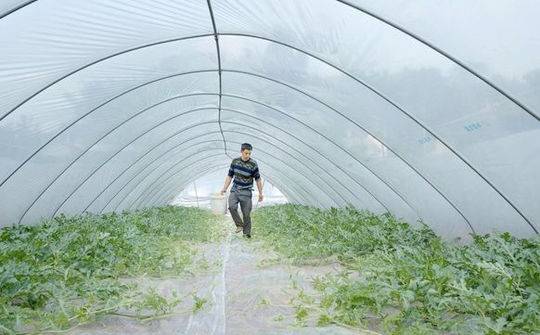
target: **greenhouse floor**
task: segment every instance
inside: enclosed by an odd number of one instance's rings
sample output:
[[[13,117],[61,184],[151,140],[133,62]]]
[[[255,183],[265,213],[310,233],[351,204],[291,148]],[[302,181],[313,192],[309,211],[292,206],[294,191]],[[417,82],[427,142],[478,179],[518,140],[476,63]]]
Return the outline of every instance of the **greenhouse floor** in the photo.
[[[162,295],[171,296],[171,291],[176,290],[180,297],[184,297],[172,316],[143,323],[128,317],[112,315],[104,317],[97,322],[80,326],[67,334],[202,334],[206,335],[217,334],[358,334],[358,330],[335,326],[316,327],[316,319],[305,318],[299,323],[293,299],[302,291],[310,295],[316,294],[310,283],[313,276],[340,271],[337,263],[318,266],[294,266],[280,263],[273,253],[263,249],[258,241],[244,239],[241,234],[233,234],[234,224],[229,216],[225,216],[224,223],[227,228],[227,236],[222,242],[200,245],[199,259],[194,262],[209,262],[209,271],[198,271],[191,275],[179,278],[156,279],[140,278],[137,282],[146,288],[155,287]],[[194,301],[199,301],[200,310],[194,311]],[[258,234],[254,228],[253,234]]]

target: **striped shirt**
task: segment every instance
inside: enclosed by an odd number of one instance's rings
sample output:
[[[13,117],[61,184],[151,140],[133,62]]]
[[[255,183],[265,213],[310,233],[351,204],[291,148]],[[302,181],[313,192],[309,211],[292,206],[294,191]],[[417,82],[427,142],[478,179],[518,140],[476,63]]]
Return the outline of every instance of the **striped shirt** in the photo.
[[[251,158],[247,161],[243,161],[241,157],[239,157],[232,160],[228,174],[228,176],[233,177],[234,175],[233,186],[230,191],[238,189],[248,189],[252,190],[253,183],[253,179],[258,180],[260,177],[258,166],[255,160],[251,159]]]

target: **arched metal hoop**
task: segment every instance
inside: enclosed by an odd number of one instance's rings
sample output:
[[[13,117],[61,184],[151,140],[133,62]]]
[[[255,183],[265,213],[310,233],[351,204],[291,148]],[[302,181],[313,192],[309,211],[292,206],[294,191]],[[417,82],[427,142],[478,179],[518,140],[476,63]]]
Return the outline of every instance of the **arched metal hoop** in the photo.
[[[170,171],[174,169],[178,165],[174,165],[166,171],[162,173],[141,192],[138,197],[134,200],[128,205],[123,208],[138,208],[140,204],[139,205],[139,200],[148,199],[149,204],[155,198],[153,197],[159,196],[159,189],[162,188],[162,185],[175,176],[181,173],[185,173],[185,169],[195,164],[197,162],[193,162],[175,171],[171,175]],[[301,189],[294,192],[300,197],[307,203],[318,204],[318,199],[311,197],[310,193],[300,185],[293,183],[292,179],[289,179],[289,183],[294,184]],[[121,204],[120,202],[114,210],[117,211],[120,204]],[[168,174],[167,178],[163,180],[159,181],[161,179]],[[215,154],[214,156],[219,156],[219,154]],[[281,173],[285,175],[287,173]]]
[[[278,112],[302,124],[326,139],[348,154],[352,158],[373,174],[373,175],[387,186],[411,208],[412,208],[406,199],[389,184],[377,174],[345,149],[323,134],[317,131],[313,128],[282,111],[260,102],[235,95],[222,94],[224,96],[247,100]],[[377,136],[372,134],[360,125],[356,125],[379,141],[414,171],[434,189],[462,216],[473,232],[474,230],[466,218],[456,206],[436,187],[402,157],[384,144]],[[243,71],[236,71],[230,70],[229,72],[238,73],[246,75],[251,75],[274,82],[278,84],[286,86],[335,111],[339,114],[343,114],[336,110],[309,94],[287,84],[271,78]],[[143,112],[161,104],[177,98],[195,95],[216,95],[213,93],[198,93],[196,94],[191,94],[174,97],[162,101],[143,110]],[[201,71],[188,72],[177,74],[179,76],[189,74],[207,72],[215,72],[215,70],[199,70]],[[118,95],[114,98],[108,100],[106,103],[109,103],[118,97],[123,96],[126,92],[130,92],[134,90],[131,89]],[[362,185],[360,184],[361,187],[373,196],[375,196]],[[163,79],[168,79],[175,75],[169,75],[162,78]],[[107,135],[107,133],[94,143],[94,145]],[[89,148],[79,156],[72,164],[84,154]],[[155,83],[161,79],[153,80],[150,83]],[[147,84],[137,85],[138,88],[146,85]],[[101,104],[99,107],[92,110],[94,111],[105,104]],[[140,115],[142,112],[140,112],[134,115]],[[72,126],[75,122],[66,128],[66,129]],[[85,116],[89,114],[88,112]]]
[[[532,223],[510,199],[503,194],[497,187],[482,174],[463,156],[425,125],[381,93],[375,90],[371,86],[366,86],[369,89],[402,112],[405,115],[429,133],[448,149],[478,175],[482,179],[510,205],[526,222],[533,230],[538,235],[538,230]],[[219,33],[207,34],[179,38],[156,42],[140,46],[119,52],[85,65],[56,80],[26,99],[0,118],[0,121],[15,110],[41,92],[70,75],[75,73],[94,64],[119,55],[125,53],[144,48],[156,45],[177,41],[193,38],[197,38],[220,35],[241,36],[264,39],[270,41],[292,48],[316,59],[321,60],[321,59],[310,53],[279,41],[269,39],[253,35],[227,33],[229,34]],[[518,105],[520,107],[538,120],[540,118],[534,114],[516,100],[512,98],[505,92],[497,88],[484,80],[489,85]],[[359,79],[349,74],[342,69],[328,62],[324,61],[326,64],[330,65],[339,71],[349,76],[358,82],[365,86],[365,84]],[[470,225],[466,217],[450,201],[450,203]],[[477,75],[476,72],[467,71],[482,79],[482,77]],[[351,5],[343,1],[340,2]],[[409,36],[414,37],[410,33]],[[443,194],[439,192],[442,195],[446,198]]]
[[[193,179],[192,178],[186,178],[186,181],[182,181],[178,186],[174,185],[169,187],[167,191],[162,192],[162,195],[152,202],[145,203],[145,206],[151,207],[155,206],[159,206],[168,203],[174,199],[178,193],[178,191],[183,189],[186,185],[191,182],[187,180]],[[302,200],[297,199],[292,195],[282,190],[282,194],[286,197],[288,202],[292,203],[305,204],[309,204],[306,200],[301,197]],[[266,180],[267,180],[281,191],[283,183],[278,177],[266,175]],[[211,173],[214,171],[216,171],[222,167],[214,169],[204,173],[206,174]]]
[[[29,0],[27,1],[22,3],[14,7],[3,13],[0,13],[0,20],[9,15],[23,8],[32,3],[36,2],[38,0]]]
[[[150,199],[149,201],[151,202],[153,198],[157,195],[159,198],[159,191],[156,195],[155,191],[155,190],[160,188],[162,184],[166,182],[174,176],[178,174],[183,172],[183,169],[175,172],[160,182],[157,181],[152,183],[150,187],[154,189],[154,193],[151,193],[146,197]],[[288,178],[287,173],[283,172],[279,175],[288,179],[289,183],[294,184],[295,184],[303,191],[304,195],[311,199],[310,203],[318,203],[317,198],[311,196],[310,192],[303,188],[301,184],[294,183],[294,180]],[[275,171],[281,171],[278,169],[267,163],[259,158],[257,159],[270,167]],[[127,208],[131,208],[137,204],[137,199]],[[227,141],[230,143],[235,143],[240,145],[242,143],[238,142]],[[167,172],[163,173],[158,179],[162,178]],[[142,194],[147,191],[152,192],[152,190],[146,189]],[[297,169],[291,168],[298,173],[300,173]]]
[[[279,161],[289,168],[294,171],[299,175],[303,177],[318,190],[323,191],[324,188],[314,181],[306,177],[302,172],[297,169],[292,165],[288,164],[281,159],[269,153],[264,150],[259,148],[256,152],[260,152],[264,155],[271,157],[274,161]],[[291,159],[295,160],[300,164],[301,162],[293,156],[271,143],[263,139],[258,138],[262,141],[266,142],[266,144],[272,146],[280,151],[284,154],[288,155]],[[335,200],[328,196],[328,197],[336,206],[340,206]],[[235,144],[240,145],[243,143],[227,140],[227,142]],[[265,164],[271,167],[274,165],[268,163],[268,161],[260,160]],[[324,180],[322,177],[318,176],[320,180],[324,182]],[[312,170],[311,170],[314,176],[318,175]],[[131,206],[136,205],[136,200]],[[331,189],[337,193],[333,188]],[[231,130],[230,133],[234,133]],[[257,136],[251,135],[249,135],[255,137]]]
[[[155,159],[141,170],[140,169],[140,173],[147,169],[150,166],[161,159],[167,159],[167,161],[170,157],[166,157],[164,152],[161,156]],[[159,169],[165,162],[164,162],[153,168],[147,173],[145,177],[141,179],[141,182],[147,178],[155,171]],[[122,203],[128,195],[127,194],[131,194],[135,189],[139,185],[134,185],[134,187],[132,187],[130,191],[128,191],[124,197],[119,201],[117,207],[113,210],[116,210],[120,203]],[[169,152],[181,146],[190,141],[184,141],[180,144],[175,146],[169,150],[167,151]],[[321,189],[321,185],[317,185],[313,184],[315,185],[315,189]],[[159,144],[154,147],[157,147],[159,146],[166,141],[168,140],[166,139]],[[173,164],[167,171],[169,171],[174,168]],[[144,196],[145,195],[141,194],[140,195],[138,199]],[[129,180],[131,182],[136,176]],[[129,206],[133,206],[137,201],[137,200],[133,204]],[[302,174],[297,171],[299,170],[294,170],[297,172],[302,175]],[[319,177],[322,181],[323,179]],[[316,176],[315,173],[314,176]],[[124,188],[123,186],[122,189]]]
[[[162,192],[162,194],[152,202],[145,203],[145,205],[150,207],[155,206],[159,206],[169,202],[174,199],[175,195],[172,194],[178,194],[178,190],[182,190],[190,181],[182,181],[178,186],[174,185],[166,191]],[[274,185],[281,191],[283,183],[278,177],[274,176],[266,175],[266,180],[267,180]],[[299,200],[287,192],[282,191],[282,194],[286,197],[288,202],[297,203],[308,204],[308,202],[301,197],[299,197],[303,200]],[[213,169],[210,171],[215,171],[219,169]],[[212,172],[204,172],[207,174]],[[186,178],[189,180],[193,178]],[[300,196],[300,194],[297,195]]]

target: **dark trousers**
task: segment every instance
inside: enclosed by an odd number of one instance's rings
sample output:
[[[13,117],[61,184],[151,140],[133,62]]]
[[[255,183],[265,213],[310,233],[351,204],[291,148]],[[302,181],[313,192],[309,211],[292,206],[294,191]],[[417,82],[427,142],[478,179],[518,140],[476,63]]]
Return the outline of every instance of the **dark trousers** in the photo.
[[[241,189],[239,190],[231,191],[229,197],[229,203],[228,208],[234,221],[236,226],[243,227],[243,234],[247,235],[251,235],[251,220],[250,215],[252,208],[252,191],[249,189]],[[243,216],[243,221],[238,213],[238,209],[237,209],[239,202]]]

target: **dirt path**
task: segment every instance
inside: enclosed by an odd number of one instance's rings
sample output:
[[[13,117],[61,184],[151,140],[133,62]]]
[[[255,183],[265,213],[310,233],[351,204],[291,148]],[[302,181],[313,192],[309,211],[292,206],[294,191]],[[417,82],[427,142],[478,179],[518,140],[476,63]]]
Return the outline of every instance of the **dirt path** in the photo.
[[[173,289],[186,298],[175,310],[179,313],[165,319],[154,320],[143,324],[136,320],[118,316],[109,316],[102,318],[99,322],[79,327],[69,334],[200,334],[204,335],[279,334],[356,334],[359,332],[336,326],[316,327],[316,316],[297,319],[293,300],[302,290],[310,295],[313,291],[309,282],[313,276],[338,271],[338,264],[299,267],[280,264],[273,253],[263,249],[260,243],[254,239],[248,240],[233,232],[233,224],[230,217],[225,217],[224,223],[228,236],[221,242],[200,246],[199,262],[206,260],[210,267],[210,271],[180,278],[152,280],[144,279],[139,282],[145,287],[155,287],[161,294],[170,295]],[[197,298],[202,308],[193,313],[194,302]]]

